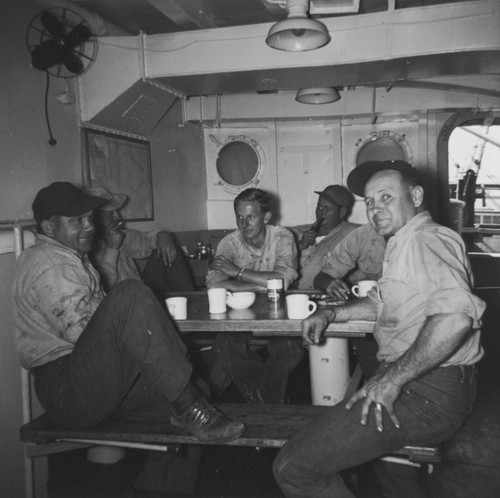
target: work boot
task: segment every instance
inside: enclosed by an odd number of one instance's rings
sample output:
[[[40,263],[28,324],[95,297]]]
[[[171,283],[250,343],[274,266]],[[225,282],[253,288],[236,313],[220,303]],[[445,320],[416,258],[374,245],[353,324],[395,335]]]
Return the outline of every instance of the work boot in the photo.
[[[174,427],[178,428],[196,437],[201,441],[212,442],[217,442],[230,441],[236,439],[241,436],[245,429],[244,423],[233,421],[217,410],[203,397],[196,401],[193,405],[180,415],[170,414],[170,424]]]

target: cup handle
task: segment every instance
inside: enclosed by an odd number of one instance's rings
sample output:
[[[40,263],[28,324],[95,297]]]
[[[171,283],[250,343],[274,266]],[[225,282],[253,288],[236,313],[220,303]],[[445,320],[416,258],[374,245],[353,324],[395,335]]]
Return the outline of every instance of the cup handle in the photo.
[[[356,285],[354,285],[351,289],[352,293],[357,297],[359,297],[359,287],[357,283]]]
[[[308,316],[315,312],[317,309],[317,303],[316,303],[313,301],[309,301],[308,306]]]

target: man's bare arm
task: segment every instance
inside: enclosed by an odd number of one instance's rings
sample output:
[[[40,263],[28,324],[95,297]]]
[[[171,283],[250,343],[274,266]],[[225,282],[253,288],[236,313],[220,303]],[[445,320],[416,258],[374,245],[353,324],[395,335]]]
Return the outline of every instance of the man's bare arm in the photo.
[[[388,415],[397,428],[401,425],[393,406],[395,402],[399,397],[405,384],[439,366],[457,350],[470,332],[472,324],[472,318],[463,313],[452,313],[450,314],[437,314],[427,318],[417,338],[406,352],[386,369],[369,380],[364,387],[355,393],[346,404],[346,408],[350,409],[359,399],[364,399],[361,412],[361,423],[366,425],[371,405],[386,409]],[[375,413],[376,424],[379,431],[383,430],[383,411],[379,408]]]

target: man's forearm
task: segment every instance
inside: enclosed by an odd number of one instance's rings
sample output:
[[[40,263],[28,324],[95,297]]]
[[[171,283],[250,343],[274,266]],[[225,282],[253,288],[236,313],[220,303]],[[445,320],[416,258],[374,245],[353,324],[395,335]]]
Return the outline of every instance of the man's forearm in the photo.
[[[390,366],[386,374],[393,383],[402,386],[414,379],[439,366],[455,352],[461,345],[471,329],[472,319],[466,314],[456,313],[452,314],[439,314],[428,317],[418,337],[406,352]]]
[[[313,284],[314,288],[321,291],[325,292],[328,285],[332,282],[333,278],[329,275],[323,272],[319,272],[314,279]]]
[[[361,298],[342,306],[335,306],[335,315],[334,322],[346,322],[352,320],[376,320],[377,310],[376,305],[368,298]]]

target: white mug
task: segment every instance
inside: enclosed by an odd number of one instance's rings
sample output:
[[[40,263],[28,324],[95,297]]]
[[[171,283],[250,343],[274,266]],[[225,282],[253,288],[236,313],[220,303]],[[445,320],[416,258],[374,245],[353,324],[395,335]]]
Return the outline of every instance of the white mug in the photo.
[[[307,317],[311,314],[316,311],[318,305],[314,302],[309,300],[309,296],[306,294],[290,294],[286,296],[287,309],[288,319],[303,319]]]
[[[374,287],[378,287],[377,281],[373,280],[360,280],[358,283],[353,286],[351,290],[354,295],[359,298],[366,297],[369,291]]]
[[[210,314],[221,314],[226,313],[227,291],[225,288],[211,288],[213,289],[208,289],[209,311]]]
[[[172,297],[166,299],[166,305],[169,312],[173,319],[178,320],[183,320],[187,319],[187,297]]]

